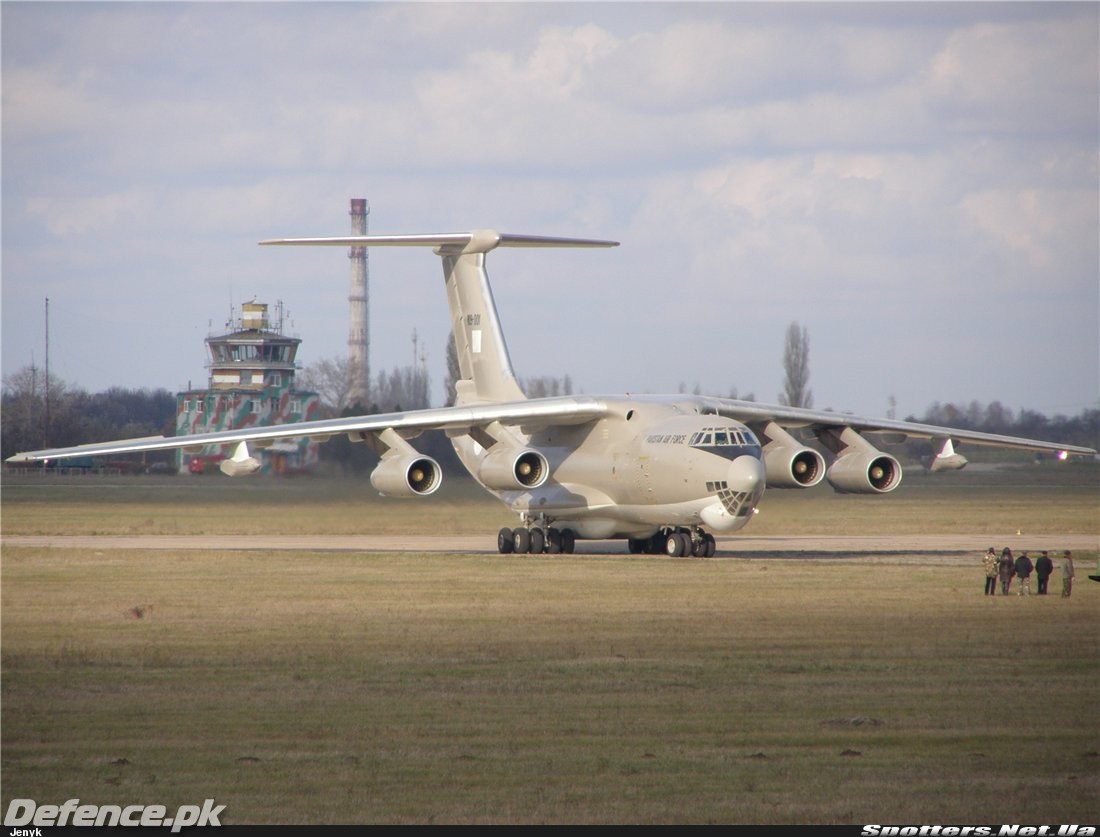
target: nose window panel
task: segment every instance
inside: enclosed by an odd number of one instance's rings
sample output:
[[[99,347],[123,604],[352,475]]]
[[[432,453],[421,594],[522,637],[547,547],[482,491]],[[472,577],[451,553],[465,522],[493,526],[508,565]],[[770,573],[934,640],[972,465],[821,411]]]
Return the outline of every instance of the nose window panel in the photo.
[[[751,513],[753,506],[751,495],[746,492],[739,492],[729,489],[727,481],[710,481],[706,483],[707,491],[716,495],[723,506],[730,515],[736,517],[744,517]]]

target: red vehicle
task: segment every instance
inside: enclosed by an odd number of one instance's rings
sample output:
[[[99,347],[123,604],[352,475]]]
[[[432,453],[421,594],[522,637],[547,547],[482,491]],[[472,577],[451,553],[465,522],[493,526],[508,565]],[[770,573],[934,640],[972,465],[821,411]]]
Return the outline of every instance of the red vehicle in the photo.
[[[220,455],[214,456],[195,456],[190,459],[188,466],[189,472],[192,474],[201,475],[205,473],[209,470],[216,467],[218,463],[225,458]]]

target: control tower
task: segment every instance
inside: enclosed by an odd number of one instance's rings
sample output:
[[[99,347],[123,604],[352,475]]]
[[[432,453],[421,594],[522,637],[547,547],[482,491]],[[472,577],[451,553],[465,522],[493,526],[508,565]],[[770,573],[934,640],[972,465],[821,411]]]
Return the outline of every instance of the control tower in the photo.
[[[319,417],[320,401],[318,394],[295,390],[296,355],[301,339],[283,334],[282,303],[278,305],[278,320],[273,325],[268,319],[268,305],[253,301],[242,304],[238,318],[231,315],[224,332],[207,337],[209,380],[207,389],[193,389],[177,394],[177,435],[297,422]],[[309,469],[319,461],[318,443],[305,439],[280,441],[268,447],[258,448],[254,454],[261,462],[261,473],[285,473]],[[180,472],[203,473],[213,464],[232,454],[232,444],[219,448],[212,446],[200,452],[180,451],[177,462]]]

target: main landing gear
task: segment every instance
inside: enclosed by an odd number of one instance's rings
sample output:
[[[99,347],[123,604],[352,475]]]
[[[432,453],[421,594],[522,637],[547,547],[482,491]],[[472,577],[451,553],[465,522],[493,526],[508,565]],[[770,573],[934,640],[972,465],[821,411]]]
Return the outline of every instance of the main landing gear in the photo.
[[[531,528],[518,528],[514,530],[503,527],[498,534],[498,551],[503,554],[516,553],[549,554],[573,554],[575,546],[575,533],[570,529],[560,529],[553,527],[544,529],[536,526]]]
[[[497,543],[498,551],[503,554],[570,554],[574,552],[576,536],[572,529],[549,527],[533,526],[514,529],[503,528],[499,531]],[[714,536],[700,529],[693,530],[667,528],[648,538],[627,540],[629,551],[634,554],[666,555],[670,557],[692,556],[697,557],[711,557],[715,554],[716,544]]]
[[[637,539],[629,539],[628,544],[629,551],[634,554],[662,554],[672,557],[692,556],[697,557],[711,557],[715,554],[716,544],[714,536],[700,529],[690,530],[669,528],[659,532],[649,538]]]

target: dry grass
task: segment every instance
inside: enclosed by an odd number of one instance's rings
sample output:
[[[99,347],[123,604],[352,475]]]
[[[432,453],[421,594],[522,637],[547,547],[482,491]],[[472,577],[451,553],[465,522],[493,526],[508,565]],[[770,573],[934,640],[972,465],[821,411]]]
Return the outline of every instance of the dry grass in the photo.
[[[495,531],[515,518],[471,481],[457,481],[430,498],[402,499],[380,497],[367,480],[310,478],[234,480],[218,476],[192,477],[6,477],[3,486],[3,531],[8,534],[58,534],[81,535],[110,534],[255,534],[276,532],[286,535],[326,534],[345,535],[361,533],[400,534],[425,519],[437,530],[469,533]]]
[[[1100,796],[1100,734],[1095,711],[1100,655],[1100,587],[1080,572],[1074,597],[983,597],[973,568],[828,560],[677,560],[638,556],[531,556],[253,552],[88,551],[4,548],[2,597],[2,808],[19,796],[54,805],[75,797],[89,803],[181,805],[216,799],[228,823],[636,823],[1091,822]],[[116,500],[59,496],[49,529],[51,496],[14,501],[5,484],[4,528],[119,532],[166,507],[192,522],[218,516],[227,496],[156,503],[138,512]],[[273,500],[262,485],[235,507],[295,526],[315,525],[322,504]],[[380,514],[368,506],[357,519],[409,527],[415,521],[406,503]],[[457,521],[500,514],[492,506],[455,497]],[[1096,533],[1095,504],[1082,503],[1074,526]],[[908,511],[904,519],[936,520],[935,503]],[[1047,487],[1019,488],[1041,506]],[[73,524],[85,502],[97,512]]]

